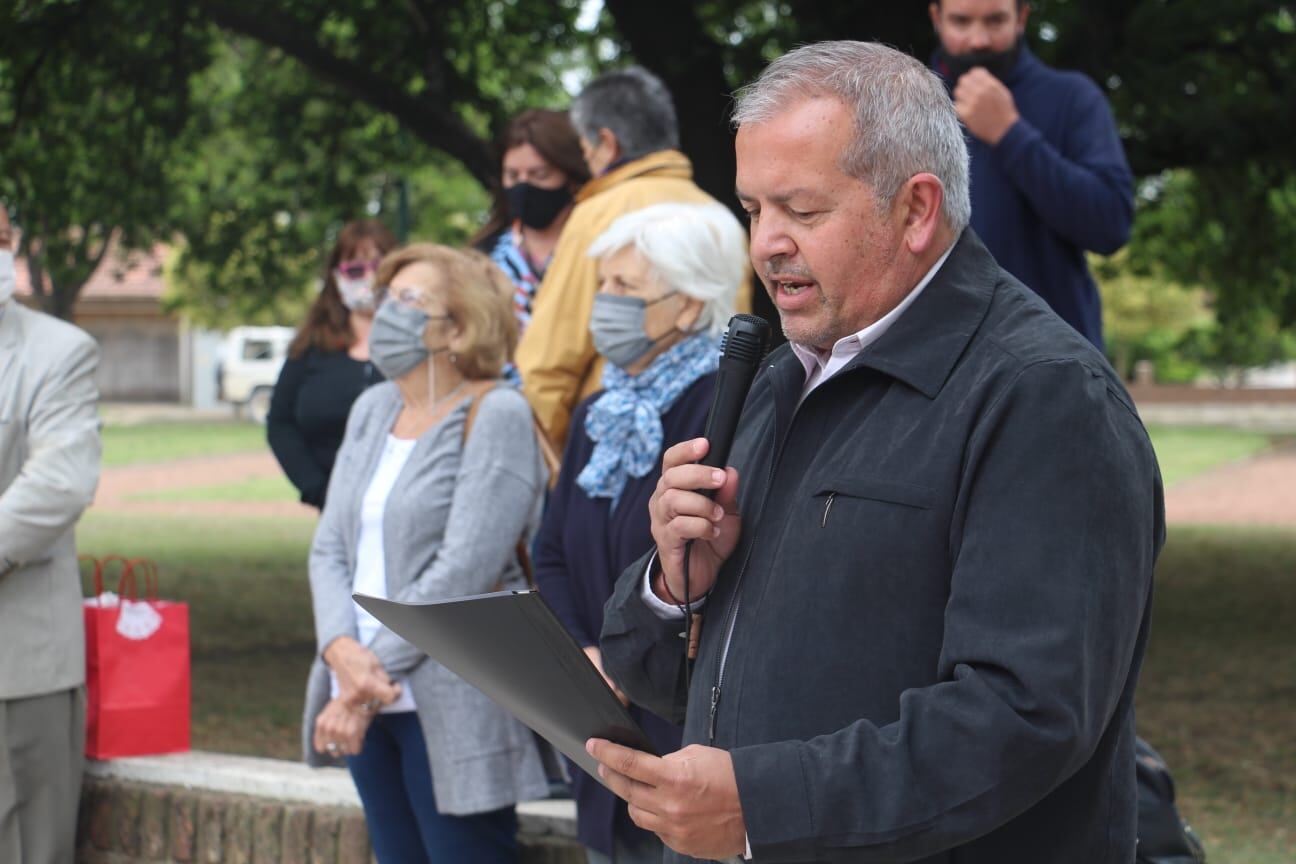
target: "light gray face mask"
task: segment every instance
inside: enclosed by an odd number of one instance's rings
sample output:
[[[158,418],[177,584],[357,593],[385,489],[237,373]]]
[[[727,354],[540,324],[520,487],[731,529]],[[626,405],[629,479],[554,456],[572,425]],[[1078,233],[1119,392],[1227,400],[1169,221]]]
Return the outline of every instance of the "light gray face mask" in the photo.
[[[365,276],[358,279],[350,279],[338,273],[334,273],[334,277],[342,303],[351,311],[360,312],[368,312],[374,309],[375,298],[373,289],[374,281],[372,276]]]
[[[5,305],[14,294],[16,279],[13,254],[10,250],[0,250],[0,306]]]
[[[422,339],[430,318],[423,310],[391,300],[380,305],[374,317],[369,339],[370,360],[388,380],[400,378],[428,359],[429,351]]]
[[[658,342],[645,333],[645,313],[649,306],[673,296],[675,292],[671,292],[650,302],[634,297],[597,293],[594,299],[589,328],[596,350],[608,361],[623,369],[633,364],[651,350]]]

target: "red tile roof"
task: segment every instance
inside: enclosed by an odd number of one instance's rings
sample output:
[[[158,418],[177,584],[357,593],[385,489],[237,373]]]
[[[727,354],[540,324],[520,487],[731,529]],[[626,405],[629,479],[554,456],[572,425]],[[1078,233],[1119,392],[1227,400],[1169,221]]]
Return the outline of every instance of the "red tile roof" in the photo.
[[[113,246],[82,290],[79,299],[160,299],[164,292],[163,266],[171,248],[163,243],[156,244],[148,251],[121,250],[113,240]],[[31,294],[30,278],[25,257],[15,257],[16,294],[23,296]]]

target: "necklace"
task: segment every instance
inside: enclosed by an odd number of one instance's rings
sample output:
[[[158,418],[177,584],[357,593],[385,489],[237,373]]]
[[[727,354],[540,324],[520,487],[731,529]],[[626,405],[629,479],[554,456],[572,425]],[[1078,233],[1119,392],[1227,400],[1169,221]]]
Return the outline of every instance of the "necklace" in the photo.
[[[429,412],[430,413],[452,399],[462,391],[468,383],[467,379],[463,379],[459,384],[443,396],[432,401]]]
[[[397,419],[393,433],[396,437],[401,438],[417,437],[438,421],[438,409],[458,395],[468,385],[468,380],[464,379],[461,383],[444,395],[430,402],[426,408],[417,412],[407,407],[403,408]]]

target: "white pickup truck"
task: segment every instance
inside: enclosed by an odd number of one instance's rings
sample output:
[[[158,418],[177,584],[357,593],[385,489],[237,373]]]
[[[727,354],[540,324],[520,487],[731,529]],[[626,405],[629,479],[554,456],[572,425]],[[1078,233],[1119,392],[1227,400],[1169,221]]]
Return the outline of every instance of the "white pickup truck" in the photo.
[[[218,399],[235,405],[240,415],[259,423],[264,423],[268,414],[271,396],[289,347],[295,332],[292,327],[270,326],[246,326],[233,328],[226,336],[222,344],[216,373]]]

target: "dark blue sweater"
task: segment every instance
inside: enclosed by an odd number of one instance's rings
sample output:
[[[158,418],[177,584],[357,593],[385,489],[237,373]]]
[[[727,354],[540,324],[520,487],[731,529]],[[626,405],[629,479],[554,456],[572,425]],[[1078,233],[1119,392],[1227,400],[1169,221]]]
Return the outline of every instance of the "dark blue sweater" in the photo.
[[[1021,118],[994,148],[970,135],[972,226],[1000,265],[1044,298],[1052,309],[1098,347],[1103,348],[1100,298],[1084,257],[1085,250],[1110,255],[1128,241],[1133,215],[1133,181],[1108,103],[1099,87],[1081,73],[1050,69],[1023,46],[1017,63],[1006,80]],[[939,62],[934,62],[937,73],[945,73]]]
[[[603,608],[623,570],[653,548],[647,504],[660,475],[660,455],[656,467],[643,477],[629,479],[614,511],[607,498],[592,498],[574,481],[591,457],[594,443],[585,432],[585,417],[590,405],[603,391],[586,398],[575,410],[557,484],[551,493],[536,545],[535,578],[541,594],[582,647],[597,646],[603,623]],[[643,832],[629,820],[625,804],[576,766],[570,766],[578,812],[578,838],[585,846],[611,856],[614,833],[635,842]],[[712,398],[716,375],[708,374],[694,382],[662,418],[664,448],[702,434]],[[661,755],[679,750],[682,729],[651,713],[632,705],[630,711]]]

